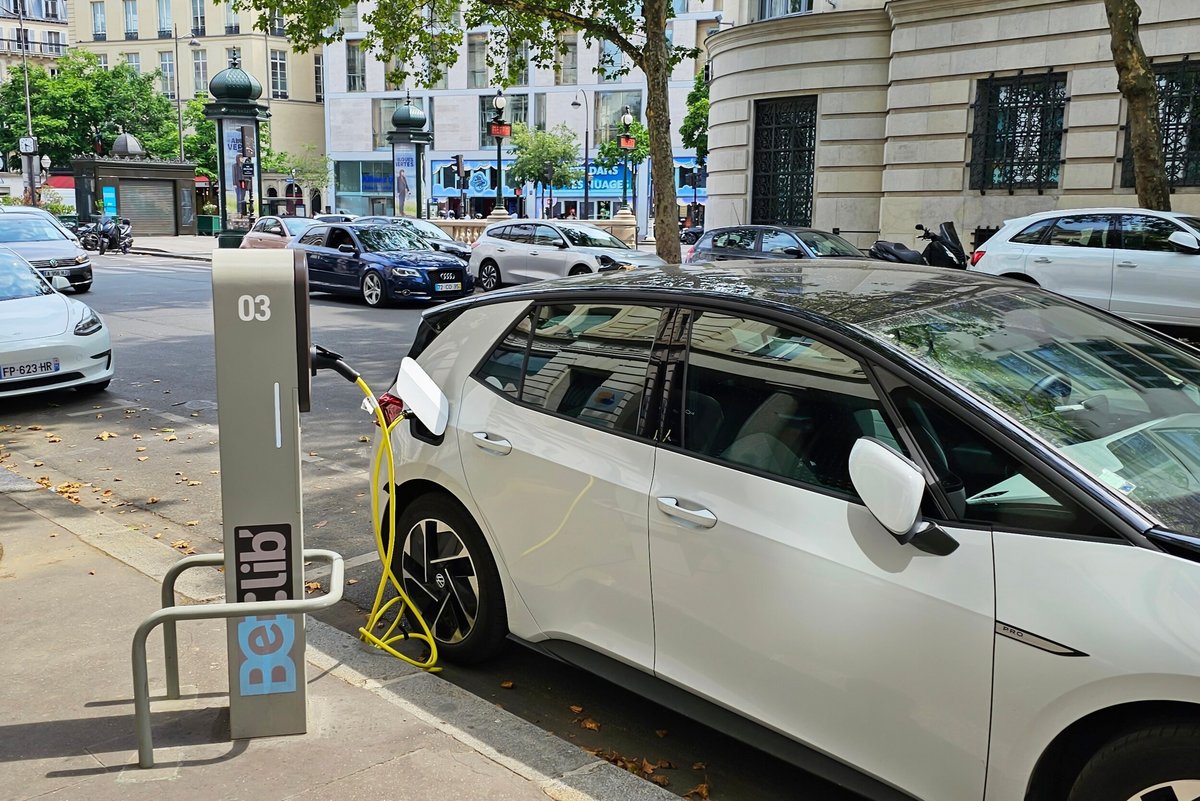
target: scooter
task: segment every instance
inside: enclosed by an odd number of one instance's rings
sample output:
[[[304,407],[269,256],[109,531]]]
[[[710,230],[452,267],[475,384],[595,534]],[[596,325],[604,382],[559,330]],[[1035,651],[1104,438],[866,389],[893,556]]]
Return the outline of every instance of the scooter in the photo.
[[[967,268],[968,259],[953,222],[946,221],[941,224],[937,233],[920,224],[916,225],[916,230],[923,232],[919,238],[929,242],[922,254],[899,243],[877,240],[867,253],[873,258],[896,263],[921,264],[958,269]]]
[[[681,244],[694,244],[700,239],[704,232],[704,228],[701,226],[681,227],[680,238]]]
[[[77,226],[74,231],[80,242],[82,248],[89,251],[99,251],[101,246],[100,241],[101,239],[98,228],[96,223],[85,223]]]
[[[97,225],[97,233],[99,240],[98,252],[101,256],[109,249],[118,250],[127,254],[133,242],[131,221],[127,218],[122,218],[119,222],[110,217],[104,216]]]

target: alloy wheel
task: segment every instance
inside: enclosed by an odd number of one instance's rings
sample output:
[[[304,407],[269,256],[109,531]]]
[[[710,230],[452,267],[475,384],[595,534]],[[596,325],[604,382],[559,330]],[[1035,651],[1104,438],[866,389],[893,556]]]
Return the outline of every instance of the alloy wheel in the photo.
[[[1200,801],[1200,779],[1193,780],[1178,780],[1157,785],[1145,789],[1130,797],[1127,801]]]
[[[489,261],[481,265],[479,273],[479,281],[481,288],[485,291],[491,291],[500,287],[500,272],[498,266],[494,263]]]
[[[427,518],[416,523],[409,531],[405,539],[402,557],[401,579],[405,589],[439,643],[457,643],[465,639],[473,630],[480,608],[478,575],[469,551],[457,532],[442,520]]]
[[[377,306],[381,303],[384,292],[382,280],[377,273],[371,272],[364,276],[362,284],[362,296],[366,303],[371,306]]]

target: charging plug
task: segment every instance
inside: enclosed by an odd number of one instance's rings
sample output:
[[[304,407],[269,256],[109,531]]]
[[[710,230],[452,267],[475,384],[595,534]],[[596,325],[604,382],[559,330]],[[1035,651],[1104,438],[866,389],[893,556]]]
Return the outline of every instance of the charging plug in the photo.
[[[352,383],[356,382],[361,375],[343,360],[341,355],[314,343],[310,350],[312,375],[316,375],[318,370],[333,370]]]

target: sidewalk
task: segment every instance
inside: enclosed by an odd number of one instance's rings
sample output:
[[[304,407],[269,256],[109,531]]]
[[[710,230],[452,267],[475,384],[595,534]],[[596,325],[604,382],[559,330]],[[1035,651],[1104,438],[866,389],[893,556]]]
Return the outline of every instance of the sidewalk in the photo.
[[[0,725],[0,801],[40,797],[97,801],[157,801],[168,798],[324,801],[370,798],[382,801],[541,800],[665,801],[676,796],[591,755],[477,697],[371,649],[332,627],[308,618],[309,732],[304,735],[229,741],[224,621],[179,623],[181,701],[164,701],[161,635],[150,637],[150,678],[156,768],[138,768],[131,695],[130,647],[134,627],[157,607],[160,575],[180,555],[165,543],[121,526],[0,468],[0,636],[7,646],[0,650],[0,707],[7,711]],[[224,583],[219,572],[201,568],[179,582],[185,603],[217,598]]]
[[[129,252],[134,254],[160,256],[170,256],[187,260],[211,261],[211,253],[217,246],[217,238],[212,236],[139,236],[135,234],[134,245]]]

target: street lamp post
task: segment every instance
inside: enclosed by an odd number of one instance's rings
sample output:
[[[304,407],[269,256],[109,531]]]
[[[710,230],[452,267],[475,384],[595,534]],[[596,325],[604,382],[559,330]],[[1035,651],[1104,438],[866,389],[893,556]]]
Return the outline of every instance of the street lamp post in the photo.
[[[585,113],[584,144],[584,186],[583,213],[578,216],[582,219],[588,219],[590,206],[589,198],[590,182],[590,166],[589,162],[590,150],[590,112],[586,102],[586,93],[582,90],[577,90],[576,96],[570,105],[574,108],[583,108]],[[581,103],[578,97],[582,94],[585,102]]]
[[[506,99],[503,94],[502,90],[498,89],[493,101],[495,112],[493,131],[495,135],[497,152],[496,161],[496,197],[494,214],[498,215],[500,210],[504,208],[503,191],[502,148],[503,137],[501,133],[503,122],[503,114],[506,104]]]
[[[628,208],[628,193],[629,153],[636,145],[629,133],[629,129],[633,122],[633,118],[630,107],[626,104],[621,120],[623,127],[623,135],[621,145],[624,152],[622,201],[623,207]]]

